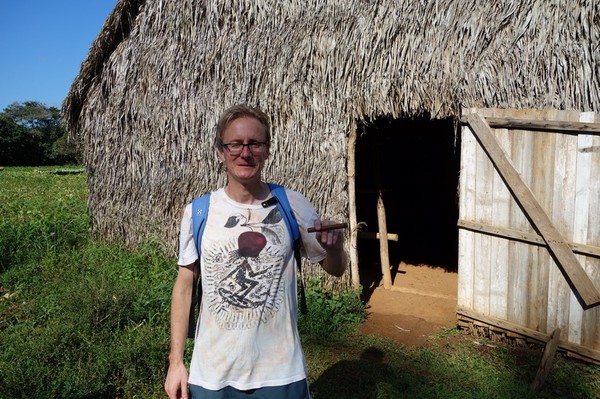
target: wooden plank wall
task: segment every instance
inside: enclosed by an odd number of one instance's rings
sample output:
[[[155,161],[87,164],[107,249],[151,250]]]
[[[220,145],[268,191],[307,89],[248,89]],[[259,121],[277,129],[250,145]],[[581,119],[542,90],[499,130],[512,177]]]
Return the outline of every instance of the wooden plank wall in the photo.
[[[600,350],[600,305],[584,311],[545,247],[461,228],[459,238],[458,307],[495,319],[504,320],[531,330],[549,334],[557,328],[561,329],[561,340],[595,350]],[[600,247],[600,136],[596,134],[579,134],[494,128],[494,133],[501,146],[558,230],[567,241]],[[533,234],[537,234],[513,198],[487,156],[466,125],[462,130],[459,217],[461,221],[471,222]],[[486,117],[493,117],[574,122],[600,122],[598,115],[573,111],[541,110],[467,109],[463,114],[476,112]],[[576,255],[596,286],[600,288],[600,258],[586,255]]]

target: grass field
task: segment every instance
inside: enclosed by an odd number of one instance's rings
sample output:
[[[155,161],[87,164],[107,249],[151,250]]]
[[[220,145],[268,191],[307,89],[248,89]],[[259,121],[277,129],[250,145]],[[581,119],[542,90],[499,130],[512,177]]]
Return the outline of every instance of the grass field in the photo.
[[[169,341],[168,325],[170,292],[176,273],[175,260],[164,255],[151,242],[131,251],[117,244],[94,241],[88,233],[85,174],[77,169],[35,168],[6,168],[0,168],[0,362],[0,399],[27,398],[163,398],[162,384],[166,370]],[[309,314],[300,321],[313,398],[378,398],[600,398],[600,368],[558,357],[544,386],[538,392],[529,389],[542,353],[490,345],[450,329],[430,339],[428,345],[418,348],[403,347],[383,338],[363,336],[355,328],[362,317],[362,311],[352,297],[321,292],[317,281],[308,287]]]

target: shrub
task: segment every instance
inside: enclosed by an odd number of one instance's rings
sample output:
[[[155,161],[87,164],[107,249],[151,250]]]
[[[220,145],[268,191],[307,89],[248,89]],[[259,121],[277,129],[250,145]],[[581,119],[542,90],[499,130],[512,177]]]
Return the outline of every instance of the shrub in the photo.
[[[343,339],[364,321],[365,317],[365,313],[364,306],[360,299],[360,292],[356,290],[345,292],[335,292],[324,289],[321,278],[312,278],[308,282],[305,288],[306,294],[307,310],[306,314],[299,314],[299,331],[304,340]]]

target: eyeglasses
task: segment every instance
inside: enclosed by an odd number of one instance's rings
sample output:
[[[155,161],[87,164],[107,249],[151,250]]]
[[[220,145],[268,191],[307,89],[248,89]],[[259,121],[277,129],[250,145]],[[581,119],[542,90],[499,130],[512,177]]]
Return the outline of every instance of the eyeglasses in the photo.
[[[263,154],[269,142],[252,142],[245,144],[237,142],[231,143],[221,143],[221,146],[225,148],[231,155],[236,156],[241,154],[244,147],[248,147],[249,151],[254,155],[259,155]]]

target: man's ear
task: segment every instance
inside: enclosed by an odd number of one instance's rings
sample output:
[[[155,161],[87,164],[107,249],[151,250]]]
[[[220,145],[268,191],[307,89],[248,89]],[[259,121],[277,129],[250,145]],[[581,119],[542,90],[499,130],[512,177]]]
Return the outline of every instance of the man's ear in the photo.
[[[225,157],[224,150],[222,147],[218,147],[217,149],[218,155],[219,160],[223,162],[225,161]]]

